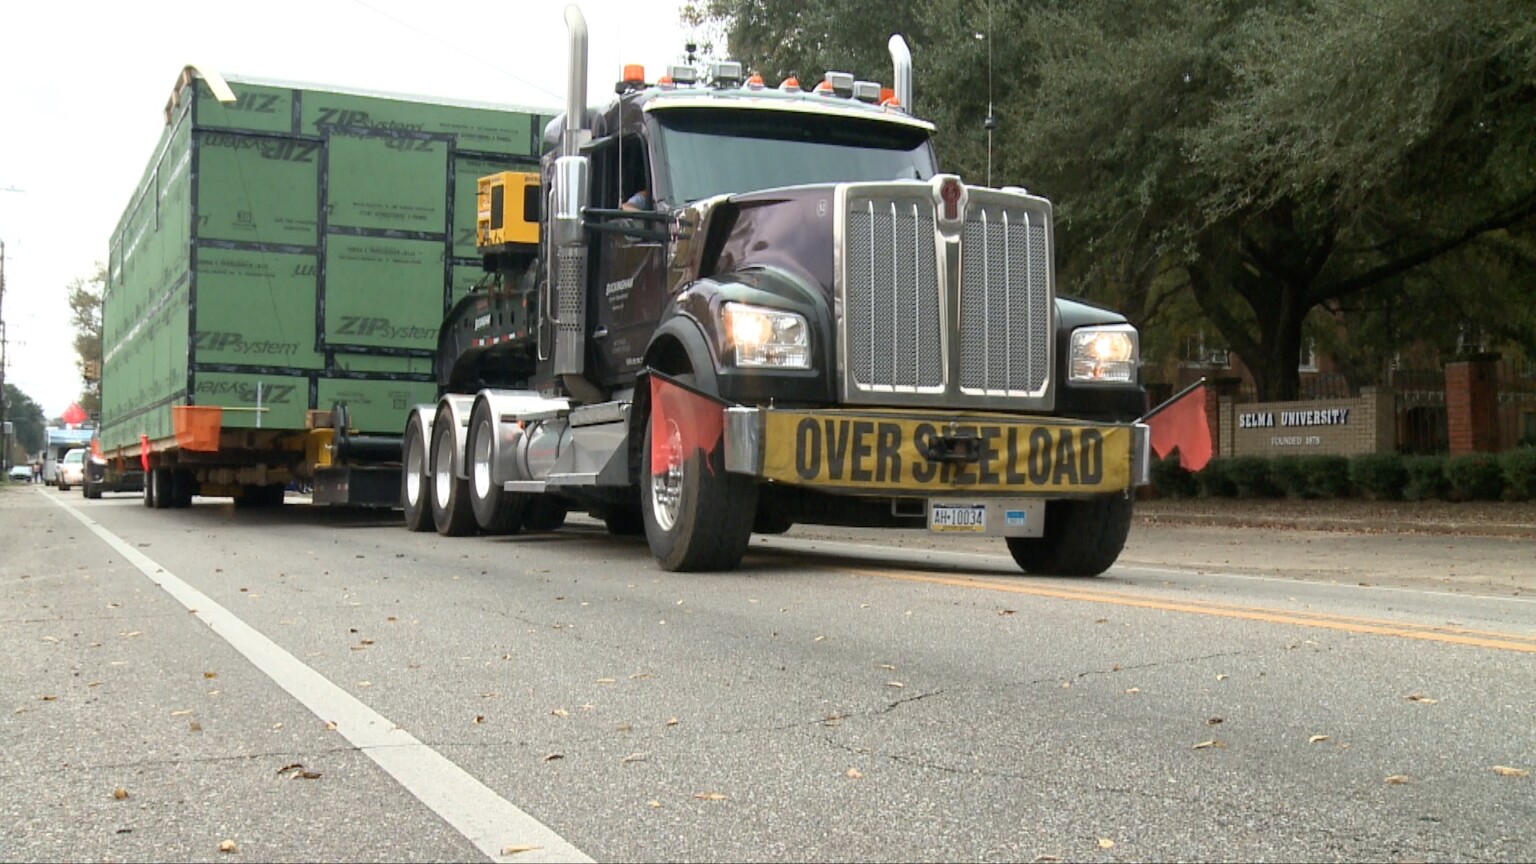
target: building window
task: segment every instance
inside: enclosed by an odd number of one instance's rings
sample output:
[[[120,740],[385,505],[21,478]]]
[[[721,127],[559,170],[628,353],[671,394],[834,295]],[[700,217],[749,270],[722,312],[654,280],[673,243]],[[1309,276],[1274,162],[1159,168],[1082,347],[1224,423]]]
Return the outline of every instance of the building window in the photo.
[[[1314,340],[1306,340],[1301,347],[1300,360],[1298,368],[1298,372],[1309,373],[1314,373],[1318,371],[1317,361]]]
[[[1186,338],[1181,359],[1181,366],[1217,369],[1230,369],[1230,354],[1227,348],[1208,343],[1204,332],[1202,331]]]

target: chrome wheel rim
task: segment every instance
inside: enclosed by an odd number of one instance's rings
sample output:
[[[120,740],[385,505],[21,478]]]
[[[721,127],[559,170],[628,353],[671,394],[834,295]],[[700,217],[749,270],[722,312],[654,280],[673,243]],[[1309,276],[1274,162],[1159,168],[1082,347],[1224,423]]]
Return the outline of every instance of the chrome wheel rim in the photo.
[[[651,501],[653,514],[658,526],[664,531],[670,532],[677,524],[685,469],[682,454],[681,432],[675,422],[667,421],[664,471],[651,477]]]
[[[433,475],[435,502],[438,506],[446,507],[449,501],[453,476],[453,453],[448,445],[449,441],[439,440],[433,463]]]
[[[472,470],[475,495],[477,499],[484,500],[489,497],[492,491],[491,468],[491,430],[489,420],[482,419],[475,427],[472,460]]]
[[[413,509],[419,506],[422,492],[425,467],[424,443],[419,435],[413,435],[409,441],[407,454],[405,494],[407,502]]]

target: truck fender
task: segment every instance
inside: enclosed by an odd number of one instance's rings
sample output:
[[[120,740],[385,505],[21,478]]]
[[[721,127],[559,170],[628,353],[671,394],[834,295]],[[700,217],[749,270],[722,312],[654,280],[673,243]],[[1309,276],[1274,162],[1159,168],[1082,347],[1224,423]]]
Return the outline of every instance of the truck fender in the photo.
[[[488,388],[480,391],[475,398],[475,405],[485,404],[492,418],[494,433],[492,437],[491,472],[492,481],[499,485],[510,481],[531,479],[518,469],[516,458],[519,443],[525,432],[519,420],[525,417],[569,412],[569,401],[564,398],[547,398],[532,390],[504,390]]]
[[[468,479],[467,462],[467,432],[475,397],[471,395],[455,394],[446,394],[440,399],[437,407],[439,411],[446,407],[454,421],[454,436],[456,452],[459,457],[455,461],[456,470],[455,476],[461,479]],[[435,431],[429,423],[427,430],[429,434]],[[429,442],[434,439],[427,437]]]
[[[645,354],[647,365],[660,371],[674,373],[679,370],[669,367],[665,358],[679,347],[686,356],[690,367],[695,376],[695,386],[706,393],[718,393],[715,359],[708,338],[698,323],[690,316],[682,314],[669,314],[664,322],[653,334]]]

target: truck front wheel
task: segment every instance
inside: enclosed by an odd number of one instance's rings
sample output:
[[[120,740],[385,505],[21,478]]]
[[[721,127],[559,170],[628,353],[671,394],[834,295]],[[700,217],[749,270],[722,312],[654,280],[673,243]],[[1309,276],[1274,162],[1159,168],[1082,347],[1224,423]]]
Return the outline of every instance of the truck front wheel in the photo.
[[[506,492],[494,479],[492,468],[495,437],[495,422],[489,402],[480,400],[475,404],[471,416],[468,444],[470,481],[468,485],[475,521],[482,532],[499,535],[518,533],[523,525],[527,495]]]
[[[682,453],[682,438],[675,421],[668,420],[667,440],[662,443],[663,464],[653,464],[652,424],[648,419],[641,457],[642,512],[648,544],[657,562],[667,571],[733,570],[738,566],[748,546],[756,510],[757,487],[750,478],[725,472],[721,448],[708,455],[697,449],[690,453]]]
[[[1045,535],[1039,538],[1013,537],[1005,538],[1008,548],[1016,563],[1026,572],[1033,574],[1087,577],[1100,575],[1115,562],[1122,551],[1130,529],[1133,503],[1129,495],[1118,494],[1083,500],[1055,500],[1046,504]]]
[[[439,534],[445,536],[464,536],[474,533],[477,526],[470,500],[469,480],[458,476],[458,464],[462,456],[457,447],[456,430],[457,422],[451,410],[445,405],[438,409],[434,422],[430,454],[431,476],[431,506],[434,525]]]

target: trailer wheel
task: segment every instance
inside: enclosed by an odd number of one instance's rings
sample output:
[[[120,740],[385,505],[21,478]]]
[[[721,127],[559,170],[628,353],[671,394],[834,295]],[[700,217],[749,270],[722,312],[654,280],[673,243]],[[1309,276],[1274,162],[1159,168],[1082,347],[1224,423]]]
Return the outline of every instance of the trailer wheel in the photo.
[[[400,497],[404,510],[405,524],[407,529],[414,532],[422,532],[434,529],[429,499],[430,485],[428,466],[428,447],[419,423],[410,422],[405,431],[403,445],[402,485]]]
[[[475,520],[481,531],[490,534],[504,535],[518,533],[523,527],[527,502],[527,495],[508,492],[494,480],[492,464],[495,440],[495,420],[487,400],[478,400],[472,411],[468,437],[469,471],[468,488]]]
[[[667,571],[733,570],[738,566],[748,546],[756,510],[757,486],[750,478],[725,472],[722,450],[718,449],[710,457],[699,451],[685,454],[681,449],[681,435],[674,421],[668,421],[667,439],[661,448],[666,463],[653,466],[651,421],[647,419],[641,458],[642,511],[648,543],[657,562]]]
[[[1097,576],[1112,566],[1123,549],[1131,524],[1133,501],[1128,495],[1116,494],[1084,500],[1067,500],[1051,501],[1046,504],[1045,536],[1037,538],[1015,537],[1005,538],[1009,550],[1016,563],[1026,572],[1034,574],[1085,577]]]
[[[184,469],[178,469],[170,473],[170,499],[166,506],[174,508],[186,508],[191,507],[197,483],[192,472]]]
[[[170,469],[157,467],[151,470],[147,479],[147,484],[151,489],[149,506],[155,509],[165,509],[172,506],[171,498],[172,494],[170,486]]]
[[[143,506],[147,508],[155,508],[156,504],[154,496],[155,492],[155,487],[152,481],[154,470],[145,471],[142,488],[142,496]]]
[[[103,482],[92,483],[88,476],[83,483],[82,488],[82,493],[84,498],[92,500],[101,499]]]
[[[456,421],[451,411],[445,406],[441,406],[434,420],[430,458],[431,473],[430,498],[434,526],[439,534],[445,536],[463,536],[474,533],[477,526],[470,500],[469,480],[457,477],[457,467],[462,455],[458,452],[455,433]]]

